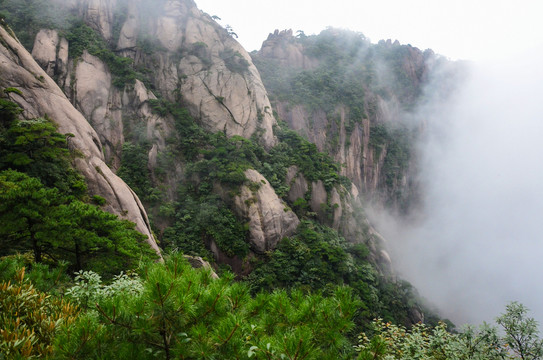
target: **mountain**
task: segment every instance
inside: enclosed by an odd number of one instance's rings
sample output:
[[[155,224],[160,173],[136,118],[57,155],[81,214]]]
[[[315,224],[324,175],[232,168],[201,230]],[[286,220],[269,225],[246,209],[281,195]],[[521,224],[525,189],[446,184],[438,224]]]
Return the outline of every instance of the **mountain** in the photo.
[[[289,127],[317,145],[318,149],[331,155],[335,161],[344,165],[340,173],[350,179],[368,200],[405,214],[417,207],[420,197],[417,180],[417,141],[424,135],[425,119],[421,119],[417,112],[427,99],[426,89],[439,71],[447,66],[451,67],[440,78],[459,79],[461,66],[451,66],[450,62],[428,50],[422,51],[417,48],[388,40],[373,44],[362,34],[344,30],[330,28],[317,35],[307,36],[300,30],[295,36],[291,30],[275,31],[264,41],[260,50],[251,54],[262,77],[279,118],[288,123]],[[445,98],[454,87],[445,86],[437,91]]]
[[[293,35],[291,31],[271,33],[259,52],[249,55],[230,33],[198,9],[192,0],[149,1],[139,0],[34,0],[25,2],[4,0],[0,6],[5,21],[0,32],[0,85],[7,99],[23,108],[22,118],[48,117],[57,124],[60,134],[73,134],[68,143],[82,154],[72,162],[85,178],[90,195],[105,198],[104,209],[132,221],[154,249],[168,252],[180,250],[189,255],[205,257],[219,268],[226,267],[258,290],[292,288],[326,292],[332,284],[347,284],[364,303],[357,322],[364,324],[377,315],[407,325],[434,319],[408,283],[396,277],[384,241],[365,216],[365,208],[370,200],[406,213],[418,203],[414,141],[423,134],[424,122],[413,123],[407,114],[414,111],[435,68],[445,61],[431,52],[388,41],[372,44],[360,34],[330,28],[317,36]]]

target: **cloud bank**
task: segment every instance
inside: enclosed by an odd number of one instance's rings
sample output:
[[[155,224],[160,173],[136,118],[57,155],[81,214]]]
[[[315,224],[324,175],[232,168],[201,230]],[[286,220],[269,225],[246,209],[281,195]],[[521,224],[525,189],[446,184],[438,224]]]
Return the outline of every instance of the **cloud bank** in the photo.
[[[372,215],[376,225],[390,242],[391,251],[399,272],[416,286],[422,295],[438,306],[443,316],[448,317],[459,325],[466,323],[491,322],[502,312],[509,301],[520,301],[531,309],[534,317],[543,323],[543,283],[539,277],[543,272],[543,88],[543,47],[517,56],[504,57],[501,61],[472,64],[469,79],[447,103],[425,108],[417,115],[427,121],[427,135],[420,145],[424,208],[418,221],[401,222],[381,213]],[[446,79],[436,79],[435,84]]]

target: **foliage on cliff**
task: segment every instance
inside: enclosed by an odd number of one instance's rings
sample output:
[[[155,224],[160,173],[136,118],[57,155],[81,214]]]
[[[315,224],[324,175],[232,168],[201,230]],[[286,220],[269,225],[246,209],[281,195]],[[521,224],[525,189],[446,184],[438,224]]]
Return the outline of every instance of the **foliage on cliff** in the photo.
[[[58,282],[52,284],[55,289],[67,288],[64,300],[35,288],[32,282],[42,283],[36,273],[47,276],[51,273],[47,268],[36,268],[31,273],[31,278],[25,278],[21,258],[8,258],[0,261],[0,268],[7,269],[0,280],[0,304],[5,304],[10,311],[1,313],[0,323],[4,337],[0,341],[0,348],[12,357],[52,354],[54,358],[109,359],[189,358],[194,359],[271,359],[328,359],[351,358],[354,352],[346,335],[353,329],[352,317],[357,311],[358,301],[353,298],[348,288],[337,287],[328,298],[320,294],[305,294],[299,291],[289,293],[282,291],[251,296],[248,286],[233,281],[233,275],[226,274],[215,280],[208,270],[194,270],[181,255],[172,255],[164,263],[145,263],[129,276],[121,274],[108,284],[103,283],[98,274],[91,272],[78,272],[73,284]],[[24,297],[31,291],[39,296],[25,308],[13,309],[18,304],[13,297],[15,287],[25,287]],[[44,339],[33,335],[38,329],[34,319],[47,327]],[[22,328],[5,327],[14,322],[22,322],[28,327]],[[14,345],[15,341],[5,339],[18,339],[23,341]],[[53,305],[48,308],[44,301]]]

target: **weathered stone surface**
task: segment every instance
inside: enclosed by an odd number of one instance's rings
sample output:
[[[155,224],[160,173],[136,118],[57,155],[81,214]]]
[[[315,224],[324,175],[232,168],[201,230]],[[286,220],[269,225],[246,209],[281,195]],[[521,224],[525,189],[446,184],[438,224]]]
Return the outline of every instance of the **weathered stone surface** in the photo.
[[[258,72],[249,55],[242,46],[208,15],[200,11],[192,0],[172,0],[156,3],[151,10],[148,2],[137,0],[122,4],[116,0],[72,0],[66,7],[79,14],[108,41],[112,40],[113,22],[119,20],[119,6],[123,7],[124,21],[121,25],[117,45],[119,55],[132,57],[137,64],[153,69],[154,73],[151,79],[155,93],[173,102],[182,101],[202,126],[213,132],[224,131],[228,136],[239,135],[247,138],[258,132],[261,143],[270,149],[277,141],[272,132],[275,121],[267,94]],[[119,152],[122,147],[122,119],[138,113],[140,109],[129,108],[118,100],[125,97],[111,84],[112,76],[110,70],[98,59],[86,53],[76,62],[68,60],[68,48],[65,39],[58,39],[58,33],[44,31],[36,41],[46,49],[35,48],[43,66],[51,75],[56,61],[57,69],[56,78],[74,104],[87,118],[99,134],[106,156],[106,160],[116,168],[119,163]],[[136,49],[143,32],[147,43],[157,44],[151,53]],[[159,134],[157,142],[164,142],[164,134]],[[55,42],[60,42],[59,53],[55,54],[56,48]],[[141,120],[146,120],[151,117],[146,113]]]
[[[303,175],[301,174],[296,166],[291,166],[287,171],[286,183],[290,185],[290,188],[288,194],[288,200],[291,202],[295,202],[299,198],[304,198],[308,190],[308,184]]]
[[[88,24],[100,33],[108,41],[112,38],[113,18],[113,11],[116,4],[116,0],[80,0],[80,9],[87,24]]]
[[[21,44],[8,34],[4,28],[0,26],[0,36],[2,40],[0,44],[0,87],[15,87],[22,91],[23,97],[12,93],[12,100],[25,109],[23,117],[30,118],[47,115],[57,123],[61,133],[71,133],[75,135],[70,141],[70,146],[80,151],[83,157],[77,159],[76,166],[80,170],[87,180],[90,193],[102,195],[107,200],[107,210],[136,223],[137,229],[148,237],[149,244],[159,253],[158,247],[152,234],[145,210],[137,197],[127,185],[111,171],[105,163],[100,142],[97,134],[80,112],[77,111],[54,81],[43,70]]]
[[[66,38],[61,38],[60,43],[58,48],[56,69],[55,70],[55,74],[57,77],[57,83],[62,87],[66,80],[68,74],[69,58],[69,44]]]
[[[337,123],[323,112],[318,110],[311,113],[301,105],[287,106],[287,104],[279,103],[276,108],[280,118],[284,119],[292,129],[298,132],[316,145],[319,151],[328,152],[337,162],[346,165],[340,169],[341,175],[347,176],[354,184],[366,194],[375,194],[382,184],[383,178],[382,168],[388,150],[385,143],[382,147],[376,159],[376,150],[370,145],[371,124],[369,119],[362,119],[361,123],[356,123],[349,135],[345,129],[346,110],[344,106],[338,106],[333,115],[339,119]],[[388,117],[391,113],[391,108],[383,109],[379,108],[378,112],[379,116]],[[337,136],[337,148],[332,148],[328,146],[331,136]]]
[[[274,33],[270,33],[267,39],[263,43],[259,54],[269,59],[275,59],[280,65],[297,68],[307,69],[311,69],[318,66],[318,61],[305,55],[302,44],[296,41],[292,29],[280,31],[276,29]]]
[[[330,193],[330,206],[332,207],[333,211],[333,216],[332,227],[335,229],[339,229],[339,228],[343,213],[343,208],[341,196],[336,188],[333,188]]]
[[[54,76],[57,59],[57,47],[59,44],[59,36],[57,30],[43,29],[37,33],[32,50],[32,56],[46,72],[50,77]]]
[[[271,186],[260,173],[255,170],[249,169],[244,173],[248,180],[259,186],[258,190],[253,191],[247,186],[242,186],[240,190],[240,194],[234,198],[235,210],[239,216],[248,219],[249,223],[250,239],[252,249],[259,254],[274,249],[278,242],[284,237],[292,235],[295,231],[300,221],[297,217],[277,195]]]
[[[111,163],[118,165],[119,160],[115,150],[124,142],[123,131],[121,95],[118,90],[112,86],[112,77],[106,65],[98,58],[84,51],[75,69],[74,101],[77,109],[81,111],[82,113],[99,135],[101,143],[104,149],[106,159]]]
[[[200,120],[203,126],[212,131],[224,131],[229,136],[237,135],[249,137],[259,130],[261,142],[268,147],[273,146],[276,142],[273,132],[274,119],[268,97],[257,70],[248,54],[243,47],[208,15],[199,11],[192,0],[167,1],[158,19],[149,19],[149,27],[152,38],[156,39],[162,48],[154,57],[156,68],[155,84],[165,98],[175,100],[174,94],[180,92],[183,96],[183,102],[190,110],[192,115]]]
[[[219,278],[209,263],[202,258],[198,256],[194,256],[184,255],[184,257],[189,263],[192,267],[197,269],[202,268],[206,269],[206,270],[210,271],[211,275],[212,278],[217,279]]]
[[[127,3],[127,18],[121,29],[117,46],[118,50],[129,49],[134,48],[137,44],[137,40],[139,28],[138,27],[139,24],[137,15],[138,15],[136,6],[135,2],[131,1]]]
[[[323,207],[327,204],[327,199],[328,195],[323,183],[320,179],[317,181],[312,183],[311,196],[310,206],[313,212],[317,213],[319,218],[323,220],[326,219],[326,214]]]

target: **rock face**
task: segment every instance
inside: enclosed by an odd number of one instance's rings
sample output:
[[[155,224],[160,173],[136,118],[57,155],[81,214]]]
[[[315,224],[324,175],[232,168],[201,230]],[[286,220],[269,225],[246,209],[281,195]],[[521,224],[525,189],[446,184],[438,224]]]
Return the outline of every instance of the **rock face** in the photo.
[[[117,42],[118,49],[126,56],[132,57],[137,65],[147,66],[154,69],[153,85],[164,98],[173,101],[179,101],[179,95],[184,105],[188,107],[195,118],[210,131],[224,131],[228,136],[237,135],[248,137],[258,132],[264,145],[271,148],[276,142],[272,128],[275,123],[266,91],[249,55],[238,42],[234,39],[208,15],[200,11],[192,0],[158,1],[149,9],[148,1],[137,0],[129,2],[100,0],[87,1],[79,0],[79,7],[90,25],[100,32],[106,40],[111,40],[111,25],[118,21],[122,21]],[[134,48],[143,41],[154,46],[151,54]],[[127,16],[119,20],[118,12],[128,12]]]
[[[38,32],[34,44],[32,55],[39,64],[47,73],[51,78],[55,74],[57,63],[57,49],[59,45],[60,39],[57,31],[55,30],[43,29]]]
[[[258,72],[249,55],[237,41],[208,15],[200,11],[192,0],[158,1],[149,6],[149,1],[99,0],[74,0],[66,5],[69,11],[77,13],[108,42],[116,41],[118,54],[132,58],[136,67],[153,69],[153,75],[150,79],[154,94],[172,102],[182,103],[204,128],[214,132],[221,131],[229,136],[238,135],[248,138],[255,134],[266,148],[270,148],[277,142],[272,130],[275,121],[267,94]],[[119,88],[111,84],[114,76],[106,63],[86,52],[78,59],[69,59],[67,41],[54,30],[41,30],[36,38],[33,53],[42,67],[56,79],[77,109],[83,113],[98,133],[105,152],[106,160],[115,170],[120,163],[121,149],[124,142],[123,131],[123,119],[131,119],[139,112],[124,102],[123,92],[132,92],[132,87]],[[169,134],[163,131],[157,138],[148,139],[153,142],[162,143]],[[146,121],[148,117],[142,117],[138,121]],[[114,28],[118,28],[118,34],[114,34]],[[146,51],[145,45],[152,48]]]
[[[260,52],[259,50],[260,55],[266,58],[277,60],[281,65],[286,66],[304,69],[312,69],[319,65],[317,60],[306,55],[303,46],[295,40],[292,29],[280,31],[275,29],[274,33],[270,33],[267,39],[262,45]]]
[[[288,200],[293,203],[300,198],[304,198],[309,188],[307,182],[304,177],[302,173],[301,174],[296,166],[291,166],[287,171],[286,182],[290,187],[288,194]]]
[[[250,169],[245,172],[246,178],[252,183],[250,186],[242,185],[240,195],[236,196],[234,200],[238,214],[249,221],[250,240],[252,249],[259,254],[274,249],[278,242],[284,237],[288,237],[294,233],[300,221],[297,217],[277,195],[271,186],[263,176],[255,170]]]
[[[23,46],[2,27],[0,29],[0,88],[14,87],[22,91],[23,97],[12,93],[10,97],[24,109],[23,116],[28,119],[47,115],[57,123],[61,133],[71,133],[75,135],[70,141],[70,145],[81,152],[83,157],[76,159],[76,166],[86,179],[91,194],[98,194],[107,199],[107,210],[136,223],[137,229],[148,237],[149,243],[159,254],[159,250],[152,234],[145,210],[137,197],[129,187],[111,171],[104,161],[101,144],[97,133],[89,124],[82,114],[76,110],[58,86],[36,62]]]
[[[141,228],[147,225],[145,211],[140,207],[141,219],[137,219],[116,187],[123,187],[114,174],[122,165],[123,145],[144,144],[148,170],[153,184],[167,190],[166,202],[175,202],[179,182],[184,176],[184,159],[171,159],[172,148],[167,145],[180,139],[173,116],[156,111],[157,104],[182,104],[202,127],[213,132],[222,132],[229,136],[255,137],[268,150],[278,142],[272,131],[275,123],[271,104],[257,69],[249,55],[231,35],[208,15],[200,11],[192,0],[157,0],[152,3],[144,0],[72,0],[65,3],[70,12],[78,15],[105,40],[114,54],[133,59],[133,69],[147,69],[153,73],[144,82],[139,80],[121,83],[113,65],[96,51],[92,54],[86,51],[76,59],[70,57],[68,41],[55,30],[41,30],[34,43],[33,54],[44,70],[52,77],[92,127],[92,148],[98,152],[93,158],[87,157],[79,167],[88,179],[92,189],[118,202],[110,211],[133,217]],[[347,106],[337,106],[333,114],[318,109],[311,111],[303,104],[295,105],[277,102],[275,106],[278,114],[294,129],[316,144],[319,150],[330,153],[337,161],[347,165],[340,170],[354,182],[353,188],[366,194],[378,188],[383,181],[383,167],[388,150],[386,143],[377,150],[370,145],[371,119],[365,119],[347,131],[349,111]],[[264,177],[254,170],[247,170],[245,174],[252,185],[242,186],[238,195],[230,203],[237,216],[249,222],[251,247],[256,254],[273,250],[282,237],[293,235],[300,220],[278,196]],[[308,182],[295,166],[288,169],[287,182],[290,188],[285,198],[292,206],[300,198],[307,202],[307,211],[311,216],[341,232],[349,241],[356,242],[367,238],[367,219],[359,214],[360,200],[352,191],[341,186],[327,190],[322,180]],[[260,54],[287,68],[312,71],[321,65],[319,60],[306,54],[304,47],[291,31],[276,32],[265,41]],[[399,107],[378,97],[367,101],[378,104],[375,119],[390,119]],[[169,225],[159,219],[159,205],[149,210],[160,232]],[[241,273],[247,269],[245,259],[230,259],[236,272]],[[376,241],[372,246],[377,259],[381,246]],[[205,244],[220,258],[216,244]],[[162,175],[157,175],[159,166],[169,157],[167,168],[162,165]],[[331,138],[337,138],[336,145],[330,146]]]
[[[377,194],[381,188],[383,180],[383,168],[387,153],[388,145],[385,143],[376,150],[370,143],[371,130],[369,119],[363,119],[360,124],[355,124],[349,135],[345,129],[347,109],[341,106],[336,109],[334,118],[329,117],[322,111],[311,112],[304,107],[299,105],[292,107],[280,102],[277,106],[277,112],[280,118],[286,120],[289,126],[316,144],[319,151],[328,153],[338,162],[345,165],[341,170],[341,174],[347,177],[360,189],[366,194]],[[336,148],[329,145],[334,137],[338,138]]]
[[[198,117],[205,126],[212,131],[223,131],[228,135],[238,135],[249,137],[259,130],[261,134],[261,140],[265,146],[270,147],[276,143],[272,127],[275,123],[267,94],[258,72],[249,55],[238,42],[234,39],[210,17],[197,9],[193,1],[169,1],[161,17],[152,26],[155,30],[155,36],[169,52],[183,50],[188,54],[178,62],[171,63],[165,60],[161,73],[165,75],[157,83],[163,93],[179,90],[194,116]],[[170,79],[180,79],[174,83]]]

